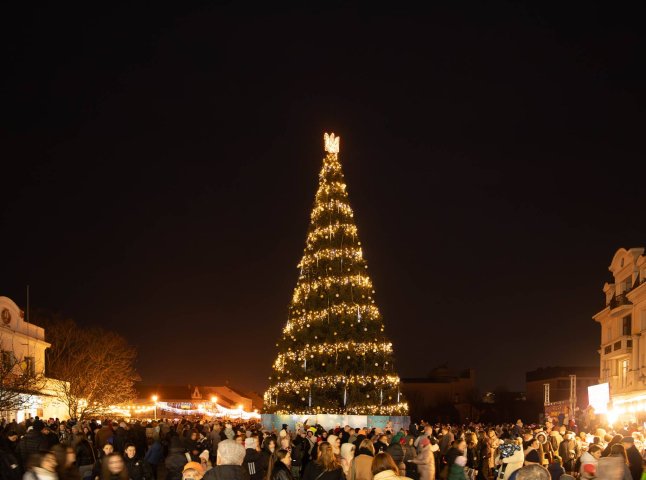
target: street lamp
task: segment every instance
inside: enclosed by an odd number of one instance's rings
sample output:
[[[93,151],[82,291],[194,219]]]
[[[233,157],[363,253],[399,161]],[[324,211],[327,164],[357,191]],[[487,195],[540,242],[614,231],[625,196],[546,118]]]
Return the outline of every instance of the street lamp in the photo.
[[[154,420],[157,420],[157,416],[156,413],[157,407],[158,397],[156,394],[152,396],[152,400],[154,403]]]

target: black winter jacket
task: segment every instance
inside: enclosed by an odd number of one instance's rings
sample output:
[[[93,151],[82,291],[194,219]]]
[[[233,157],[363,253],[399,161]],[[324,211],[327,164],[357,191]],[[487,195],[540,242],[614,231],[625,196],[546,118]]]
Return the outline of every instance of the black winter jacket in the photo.
[[[249,476],[246,470],[242,466],[238,465],[218,465],[212,469],[214,472],[215,480],[249,480]]]
[[[21,464],[24,472],[26,469],[26,465],[30,456],[44,450],[49,450],[45,438],[41,433],[34,430],[28,432],[19,440],[16,451],[16,455]]]
[[[246,451],[242,466],[246,469],[250,477],[250,480],[263,480],[264,471],[263,470],[263,462],[264,458],[262,453],[252,448],[246,449]]]

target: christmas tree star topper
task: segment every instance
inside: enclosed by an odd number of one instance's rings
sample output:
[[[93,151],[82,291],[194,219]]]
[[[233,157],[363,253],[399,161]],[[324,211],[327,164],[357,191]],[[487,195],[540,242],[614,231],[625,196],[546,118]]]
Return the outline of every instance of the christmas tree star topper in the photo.
[[[325,151],[329,153],[339,153],[339,149],[340,137],[336,136],[332,133],[328,135],[328,133],[324,133],[324,137]]]

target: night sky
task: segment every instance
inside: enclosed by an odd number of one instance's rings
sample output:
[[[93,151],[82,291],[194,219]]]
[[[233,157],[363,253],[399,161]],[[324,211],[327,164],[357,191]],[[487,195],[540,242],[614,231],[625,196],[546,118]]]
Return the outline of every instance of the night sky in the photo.
[[[62,312],[83,325],[99,325],[122,332],[139,350],[138,370],[145,382],[217,384],[227,380],[240,388],[264,389],[294,286],[323,155],[322,132],[333,131],[341,136],[341,158],[365,254],[402,377],[423,376],[438,364],[475,368],[480,388],[523,389],[525,371],[547,365],[596,365],[600,330],[590,317],[602,308],[602,285],[611,278],[607,268],[617,248],[646,246],[645,41],[642,12],[628,3],[559,2],[554,4],[446,1],[421,9],[326,2],[316,9],[182,2],[170,7],[86,3],[73,9],[59,3],[45,8],[21,1],[1,14],[3,55],[0,190],[0,292],[25,307],[25,285],[31,285],[31,306]]]

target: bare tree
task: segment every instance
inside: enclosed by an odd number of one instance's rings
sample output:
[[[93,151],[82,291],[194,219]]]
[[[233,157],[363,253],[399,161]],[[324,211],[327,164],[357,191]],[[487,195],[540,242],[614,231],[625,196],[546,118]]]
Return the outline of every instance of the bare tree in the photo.
[[[29,408],[33,405],[34,399],[34,395],[38,395],[45,384],[43,375],[35,371],[35,366],[33,362],[33,357],[28,357],[20,358],[15,355],[13,346],[0,344],[1,357],[0,362],[0,412],[14,411]]]
[[[55,321],[46,321],[46,339],[52,345],[46,354],[48,376],[54,379],[59,400],[67,405],[70,417],[80,420],[93,416],[102,415],[109,411],[110,406],[122,404],[131,400],[134,396],[134,382],[139,379],[134,368],[134,362],[136,358],[136,351],[125,339],[116,333],[98,328],[81,328],[72,320],[59,318]]]

